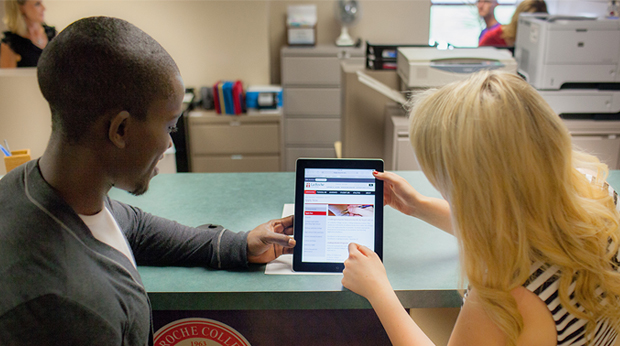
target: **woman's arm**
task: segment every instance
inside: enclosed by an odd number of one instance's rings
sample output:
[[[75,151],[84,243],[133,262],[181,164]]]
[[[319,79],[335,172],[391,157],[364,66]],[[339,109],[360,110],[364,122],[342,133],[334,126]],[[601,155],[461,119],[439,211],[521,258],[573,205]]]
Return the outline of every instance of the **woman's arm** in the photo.
[[[0,43],[0,68],[15,68],[17,67],[17,63],[18,55],[5,43]]]
[[[377,254],[368,248],[351,242],[349,246],[349,257],[345,262],[342,282],[343,286],[358,294],[363,296],[369,300],[394,346],[404,345],[427,346],[434,346],[433,342],[428,338],[412,319],[403,307],[388,281],[385,269]]]
[[[434,344],[415,323],[403,307],[389,283],[385,269],[378,255],[368,248],[357,244],[351,243],[349,247],[349,257],[345,262],[342,282],[343,286],[364,297],[370,302],[394,346],[404,345],[413,346],[429,346]],[[483,308],[476,290],[472,288],[460,312],[449,342],[448,346],[505,346],[507,339],[504,333],[487,314]],[[537,296],[523,287],[518,287],[510,292],[517,302],[517,307],[523,318],[524,326],[522,333],[517,341],[517,346],[548,346],[555,345],[556,339],[555,323],[545,303]]]
[[[384,181],[384,203],[405,214],[416,217],[448,233],[453,234],[450,208],[448,202],[442,199],[429,197],[424,196],[417,191],[403,178],[392,172],[375,172],[374,174],[377,179]]]

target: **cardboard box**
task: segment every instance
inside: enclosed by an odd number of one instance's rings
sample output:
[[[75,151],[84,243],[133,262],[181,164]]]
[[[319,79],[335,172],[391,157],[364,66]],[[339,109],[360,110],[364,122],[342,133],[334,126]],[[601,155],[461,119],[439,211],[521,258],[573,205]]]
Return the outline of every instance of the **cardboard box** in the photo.
[[[5,155],[4,160],[7,173],[18,166],[31,160],[31,154],[30,149],[25,149],[23,150],[19,150],[11,151],[12,156],[6,157]]]

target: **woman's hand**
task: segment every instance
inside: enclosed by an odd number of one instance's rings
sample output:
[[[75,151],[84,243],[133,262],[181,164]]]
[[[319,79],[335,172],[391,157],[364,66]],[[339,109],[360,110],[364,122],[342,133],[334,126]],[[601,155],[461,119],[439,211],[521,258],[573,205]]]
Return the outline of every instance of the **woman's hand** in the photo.
[[[439,198],[426,197],[413,188],[405,179],[392,172],[375,172],[372,174],[378,179],[384,181],[384,204],[389,206],[407,215],[416,217],[430,224],[443,230],[448,233],[453,234],[450,207],[447,201]]]
[[[434,346],[432,342],[416,324],[403,307],[388,281],[385,269],[378,255],[367,247],[352,243],[349,246],[349,258],[344,262],[345,266],[342,282],[343,286],[368,299],[389,336],[392,345],[397,346],[405,345]]]
[[[419,217],[421,206],[424,201],[425,197],[418,192],[403,178],[394,173],[388,172],[378,172],[376,171],[372,174],[378,179],[384,181],[384,204],[392,207],[407,215]]]
[[[388,280],[385,268],[378,255],[367,247],[353,243],[349,243],[349,257],[344,263],[345,267],[342,282],[343,286],[371,301],[388,293],[392,292],[392,288]]]

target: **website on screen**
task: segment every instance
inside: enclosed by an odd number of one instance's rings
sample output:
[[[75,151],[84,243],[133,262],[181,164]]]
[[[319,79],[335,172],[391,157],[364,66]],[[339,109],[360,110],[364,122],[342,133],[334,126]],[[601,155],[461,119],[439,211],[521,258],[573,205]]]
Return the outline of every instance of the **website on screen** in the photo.
[[[341,263],[348,257],[348,244],[352,242],[364,245],[374,250],[375,200],[376,184],[372,169],[336,169],[306,168],[304,178],[304,204],[303,223],[304,231],[303,235],[302,262]]]

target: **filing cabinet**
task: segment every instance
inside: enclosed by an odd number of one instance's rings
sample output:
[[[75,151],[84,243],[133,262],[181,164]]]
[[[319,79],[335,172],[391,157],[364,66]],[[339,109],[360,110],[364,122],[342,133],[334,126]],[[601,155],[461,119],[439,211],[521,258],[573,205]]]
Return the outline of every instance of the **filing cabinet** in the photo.
[[[339,47],[328,45],[319,45],[314,47],[283,47],[281,51],[281,73],[283,92],[283,124],[282,128],[283,148],[282,169],[286,171],[295,171],[295,160],[300,157],[318,157],[329,158],[336,157],[333,143],[340,141],[341,107],[342,103],[341,88],[341,72],[340,64],[344,61],[354,61],[364,63],[366,54],[362,48],[346,47]]]
[[[191,163],[192,172],[267,172],[280,171],[280,127],[281,115],[277,114],[249,115],[234,116],[218,115],[214,112],[204,111],[191,111],[189,115],[189,136]]]

